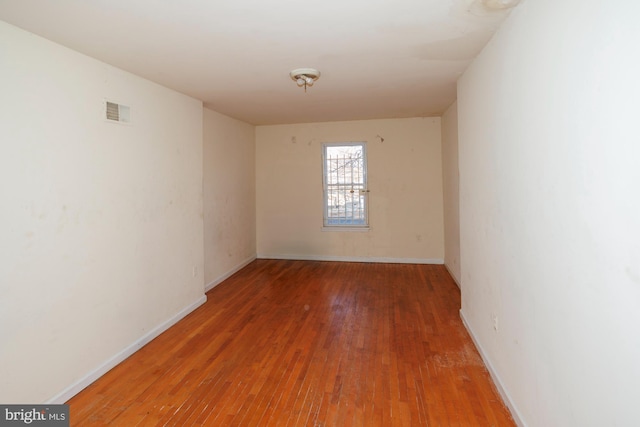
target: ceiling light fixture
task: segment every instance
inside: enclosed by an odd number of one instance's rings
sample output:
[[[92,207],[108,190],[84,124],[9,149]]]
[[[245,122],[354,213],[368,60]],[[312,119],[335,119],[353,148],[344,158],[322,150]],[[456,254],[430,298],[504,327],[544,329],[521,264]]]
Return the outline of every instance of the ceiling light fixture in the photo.
[[[318,70],[311,68],[299,68],[291,71],[290,76],[296,83],[300,87],[304,87],[306,93],[307,86],[313,86],[314,82],[320,77],[320,73]]]

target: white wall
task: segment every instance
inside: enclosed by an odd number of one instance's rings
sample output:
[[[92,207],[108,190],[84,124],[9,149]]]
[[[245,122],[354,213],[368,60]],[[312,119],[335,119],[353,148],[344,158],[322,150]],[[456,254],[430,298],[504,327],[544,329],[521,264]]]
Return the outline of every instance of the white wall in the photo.
[[[204,276],[207,289],[211,288],[256,257],[255,174],[255,127],[204,108],[204,240],[205,265]]]
[[[442,180],[439,118],[416,118],[269,126],[256,127],[257,209],[257,236],[258,256],[282,258],[414,262],[443,262]],[[322,173],[322,142],[364,141],[367,145],[369,187],[370,191],[370,230],[366,232],[323,232]]]
[[[640,3],[631,1],[536,0],[522,2],[458,82],[462,283],[462,313],[525,425],[536,426],[629,426],[638,424],[638,385],[640,381],[640,149],[637,102],[640,98],[640,56],[638,52]],[[492,314],[498,316],[498,331],[493,328]]]
[[[457,102],[454,102],[445,112],[442,117],[442,158],[443,180],[444,223],[445,251],[445,264],[455,281],[460,287],[460,260],[459,185],[458,150],[458,121]]]
[[[0,201],[0,379],[0,403],[33,403],[64,400],[100,373],[203,300],[202,139],[202,103],[0,22]],[[112,124],[103,119],[103,97],[131,106],[131,125]]]

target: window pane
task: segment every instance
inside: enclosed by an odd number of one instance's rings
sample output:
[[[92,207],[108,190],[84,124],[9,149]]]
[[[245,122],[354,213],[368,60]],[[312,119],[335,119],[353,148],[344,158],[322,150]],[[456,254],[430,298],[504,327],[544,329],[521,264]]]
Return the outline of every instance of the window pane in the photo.
[[[366,170],[364,150],[364,144],[350,144],[348,145],[325,145],[324,173],[325,183],[325,225],[367,226],[366,199]]]

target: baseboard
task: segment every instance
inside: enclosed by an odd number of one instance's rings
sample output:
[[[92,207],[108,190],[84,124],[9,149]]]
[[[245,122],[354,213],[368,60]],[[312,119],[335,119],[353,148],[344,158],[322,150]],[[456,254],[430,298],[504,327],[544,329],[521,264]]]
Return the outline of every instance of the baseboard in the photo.
[[[444,260],[439,258],[430,259],[424,258],[400,258],[378,257],[353,257],[335,256],[313,255],[285,255],[279,254],[275,255],[269,254],[258,254],[257,259],[274,259],[295,260],[318,261],[354,262],[377,263],[388,263],[411,264],[444,264]]]
[[[482,358],[495,385],[505,404],[509,410],[516,424],[520,427],[526,427],[526,424],[523,420],[522,416],[515,405],[506,389],[483,348],[478,341],[472,329],[466,319],[464,313],[461,308],[460,315],[463,323]]]
[[[100,366],[86,375],[78,381],[67,388],[57,395],[45,402],[45,404],[61,404],[67,401],[124,360],[133,354],[179,321],[200,306],[205,303],[207,299],[206,295],[202,295],[201,297],[181,310],[171,318],[162,323],[109,359]]]
[[[455,283],[458,287],[460,290],[461,288],[459,281],[456,277],[452,272],[450,268],[447,265],[445,261],[444,265],[447,270]]]
[[[205,286],[205,293],[209,291],[222,282],[252,262],[257,258],[255,254],[243,261],[235,267],[226,273],[220,276]]]

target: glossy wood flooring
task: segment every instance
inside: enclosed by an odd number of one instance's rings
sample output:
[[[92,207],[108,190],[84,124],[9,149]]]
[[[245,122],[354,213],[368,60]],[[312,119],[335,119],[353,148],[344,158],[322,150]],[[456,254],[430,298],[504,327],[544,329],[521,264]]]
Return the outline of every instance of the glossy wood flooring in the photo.
[[[182,426],[202,425],[215,426],[507,426],[514,425],[459,317],[460,293],[444,266],[257,260],[209,292],[208,302],[69,401],[72,426],[110,425],[114,426],[159,425]]]

